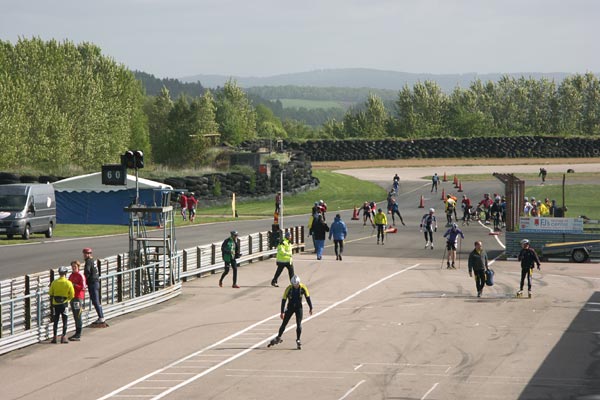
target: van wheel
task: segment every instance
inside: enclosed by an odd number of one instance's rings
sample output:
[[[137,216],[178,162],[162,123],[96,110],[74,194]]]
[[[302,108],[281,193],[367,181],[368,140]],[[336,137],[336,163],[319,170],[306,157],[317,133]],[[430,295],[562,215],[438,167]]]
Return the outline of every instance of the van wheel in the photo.
[[[45,237],[47,238],[51,238],[53,235],[53,226],[51,222],[48,227],[48,229],[45,233]]]
[[[25,240],[29,240],[30,238],[30,234],[31,234],[30,230],[30,226],[28,225],[26,225],[22,235],[22,238]]]

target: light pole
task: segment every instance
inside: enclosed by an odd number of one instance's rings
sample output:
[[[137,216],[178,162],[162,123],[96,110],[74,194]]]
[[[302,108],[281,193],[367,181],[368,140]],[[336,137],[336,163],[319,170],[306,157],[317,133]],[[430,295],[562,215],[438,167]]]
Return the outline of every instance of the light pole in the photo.
[[[283,215],[284,205],[283,184],[283,176],[285,171],[281,169],[280,174],[280,191],[281,195],[280,200],[280,215],[279,217],[280,229],[283,233],[284,226],[283,225]]]

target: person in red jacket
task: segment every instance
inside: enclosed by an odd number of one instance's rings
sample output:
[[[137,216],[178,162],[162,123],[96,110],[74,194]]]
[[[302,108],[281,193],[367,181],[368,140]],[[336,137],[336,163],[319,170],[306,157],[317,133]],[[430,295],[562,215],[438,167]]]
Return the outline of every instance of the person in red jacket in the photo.
[[[194,222],[195,217],[196,213],[195,210],[198,203],[193,194],[194,193],[189,193],[188,197],[187,198],[187,207],[189,214],[189,218],[190,222]]]
[[[182,215],[184,222],[186,219],[187,201],[187,197],[183,191],[178,198],[181,209],[181,215]]]
[[[71,306],[76,328],[75,334],[68,338],[71,341],[79,341],[81,337],[83,324],[82,323],[82,314],[84,305],[85,291],[87,287],[85,277],[80,271],[80,262],[75,260],[70,263],[72,270],[72,272],[68,279],[73,284],[74,290],[74,297],[71,301]]]

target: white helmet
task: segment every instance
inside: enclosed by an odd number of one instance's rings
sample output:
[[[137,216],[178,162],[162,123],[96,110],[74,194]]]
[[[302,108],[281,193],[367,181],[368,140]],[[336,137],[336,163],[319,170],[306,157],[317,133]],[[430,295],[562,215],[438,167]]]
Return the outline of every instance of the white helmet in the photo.
[[[429,211],[430,213],[434,213],[435,212],[434,208],[430,208]]]
[[[454,230],[458,228],[458,225],[456,223],[452,223],[451,227],[453,228],[451,229],[455,229]]]
[[[522,239],[520,242],[521,245],[529,244],[529,240],[527,239]]]
[[[300,283],[300,278],[296,275],[294,275],[291,280],[291,284],[295,286],[299,285]]]

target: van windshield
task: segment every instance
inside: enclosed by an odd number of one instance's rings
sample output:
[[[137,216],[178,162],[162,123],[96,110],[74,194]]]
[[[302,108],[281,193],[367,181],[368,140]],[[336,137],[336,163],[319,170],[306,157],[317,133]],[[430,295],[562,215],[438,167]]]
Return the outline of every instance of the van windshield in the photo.
[[[23,195],[0,195],[0,211],[22,211],[25,207],[27,196]]]

